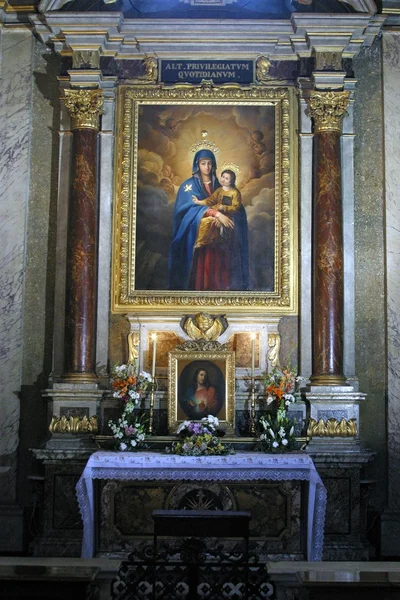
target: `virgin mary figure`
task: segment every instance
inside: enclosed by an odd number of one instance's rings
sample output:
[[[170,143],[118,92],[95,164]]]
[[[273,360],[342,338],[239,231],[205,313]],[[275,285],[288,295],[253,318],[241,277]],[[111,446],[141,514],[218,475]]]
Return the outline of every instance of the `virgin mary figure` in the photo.
[[[232,218],[210,207],[197,205],[193,202],[192,195],[202,200],[210,196],[220,185],[216,175],[216,161],[214,153],[208,149],[202,149],[197,151],[194,157],[191,177],[182,183],[178,191],[174,208],[172,240],[169,256],[169,289],[174,290],[220,291],[227,290],[246,290],[249,286],[248,251],[248,233],[246,212],[243,206]],[[202,219],[210,219],[210,225],[218,230],[218,235],[212,235],[208,244],[197,244],[199,230]]]

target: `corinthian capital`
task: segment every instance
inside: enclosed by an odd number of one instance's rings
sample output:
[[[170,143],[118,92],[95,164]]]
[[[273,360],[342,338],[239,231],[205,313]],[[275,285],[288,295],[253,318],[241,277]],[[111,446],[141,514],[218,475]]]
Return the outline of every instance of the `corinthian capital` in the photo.
[[[342,125],[342,121],[346,113],[349,103],[350,93],[347,91],[337,92],[329,91],[327,92],[313,91],[308,100],[310,115],[314,120],[316,133],[324,131],[328,131],[341,132]]]
[[[89,90],[79,89],[67,89],[63,91],[65,104],[72,118],[72,129],[84,128],[95,129],[99,129],[99,117],[103,112],[103,91],[98,89]]]

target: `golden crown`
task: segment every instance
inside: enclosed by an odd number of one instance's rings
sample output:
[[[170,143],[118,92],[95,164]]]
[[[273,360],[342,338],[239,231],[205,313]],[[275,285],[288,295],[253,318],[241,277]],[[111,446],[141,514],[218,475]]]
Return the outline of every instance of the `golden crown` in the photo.
[[[224,162],[222,165],[222,170],[224,170],[228,169],[233,171],[236,175],[240,173],[240,168],[237,164],[230,162]]]
[[[206,149],[211,151],[215,154],[219,152],[219,149],[213,142],[206,140],[207,135],[208,137],[208,132],[204,130],[200,133],[203,139],[200,141],[198,141],[190,147],[191,152],[195,153],[200,150]]]

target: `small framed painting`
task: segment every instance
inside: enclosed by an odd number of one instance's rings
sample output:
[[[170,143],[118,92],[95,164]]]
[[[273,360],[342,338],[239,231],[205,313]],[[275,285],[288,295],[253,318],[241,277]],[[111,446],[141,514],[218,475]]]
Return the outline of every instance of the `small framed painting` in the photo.
[[[234,401],[234,352],[226,351],[215,352],[191,351],[174,351],[169,353],[169,385],[168,424],[170,433],[174,433],[180,422],[187,420],[199,421],[204,417],[211,415],[217,417],[229,433],[233,433],[235,412]]]

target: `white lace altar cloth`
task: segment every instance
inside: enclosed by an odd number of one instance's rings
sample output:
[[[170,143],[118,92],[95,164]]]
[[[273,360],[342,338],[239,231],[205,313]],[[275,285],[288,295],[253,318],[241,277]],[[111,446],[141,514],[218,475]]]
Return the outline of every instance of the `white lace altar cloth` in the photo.
[[[257,453],[240,453],[224,456],[180,456],[147,451],[129,453],[105,451],[98,451],[91,455],[76,486],[78,502],[83,521],[82,558],[94,557],[94,479],[119,480],[165,481],[231,481],[235,482],[261,480],[283,481],[296,480],[309,482],[308,491],[307,542],[307,560],[312,561],[322,561],[326,502],[326,490],[316,470],[311,458],[305,454],[290,454],[276,455]]]

